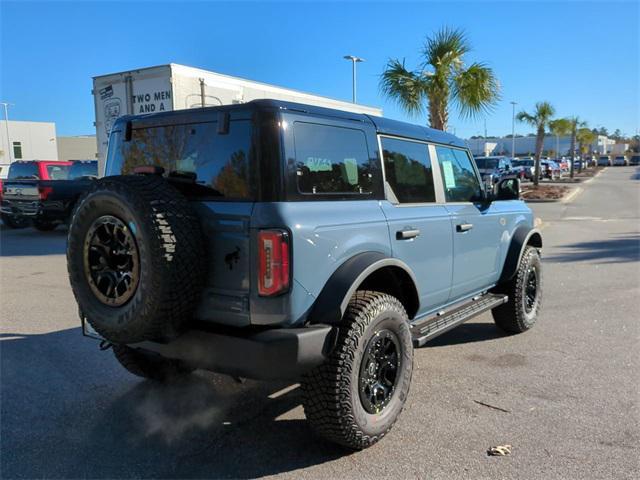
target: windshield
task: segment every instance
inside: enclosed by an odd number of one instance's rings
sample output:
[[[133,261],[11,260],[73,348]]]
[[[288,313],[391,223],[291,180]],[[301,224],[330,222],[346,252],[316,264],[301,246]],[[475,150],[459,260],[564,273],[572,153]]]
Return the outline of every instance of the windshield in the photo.
[[[8,179],[39,179],[38,165],[34,162],[27,162],[25,163],[13,163],[10,167]]]
[[[490,158],[476,158],[475,161],[479,169],[494,169],[498,167],[498,159]]]
[[[514,166],[533,166],[534,164],[535,163],[531,160],[515,160],[512,162]]]
[[[69,178],[72,179],[76,179],[84,177],[97,177],[97,162],[76,162],[70,167]]]
[[[66,165],[56,165],[50,164],[46,166],[48,175],[50,180],[64,180],[68,179],[69,174],[70,166]]]

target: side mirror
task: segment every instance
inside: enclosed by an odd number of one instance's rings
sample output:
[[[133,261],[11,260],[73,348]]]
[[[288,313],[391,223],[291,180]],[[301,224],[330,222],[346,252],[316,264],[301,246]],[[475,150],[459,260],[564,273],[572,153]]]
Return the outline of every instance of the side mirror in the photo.
[[[498,182],[495,188],[495,200],[516,200],[520,199],[520,180],[517,178],[507,178]]]

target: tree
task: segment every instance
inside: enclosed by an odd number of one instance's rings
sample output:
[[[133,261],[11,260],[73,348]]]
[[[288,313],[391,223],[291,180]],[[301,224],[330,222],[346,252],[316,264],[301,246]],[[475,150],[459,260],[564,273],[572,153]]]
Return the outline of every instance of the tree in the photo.
[[[570,151],[571,157],[570,178],[574,178],[575,151],[576,141],[577,132],[579,128],[586,127],[587,123],[581,120],[576,116],[569,118],[571,129],[571,147]]]
[[[449,118],[449,104],[454,103],[462,118],[472,118],[482,113],[489,112],[499,99],[499,83],[491,68],[482,63],[475,62],[466,67],[464,63],[464,56],[472,49],[463,30],[445,27],[426,39],[422,52],[423,63],[416,71],[406,69],[404,60],[390,59],[381,77],[380,86],[383,93],[395,101],[407,112],[414,115],[423,113],[427,108],[430,127],[446,131]]]
[[[608,131],[606,127],[600,127],[597,132],[600,135],[608,136],[609,135]]]
[[[588,128],[584,127],[583,128],[579,128],[576,134],[576,138],[579,144],[579,150],[582,155],[588,153],[588,146],[594,143],[597,139],[597,134]],[[582,168],[584,162],[580,162],[579,172],[581,172]]]
[[[536,187],[539,183],[540,171],[540,158],[544,142],[545,130],[548,126],[551,119],[555,114],[555,108],[548,102],[544,101],[536,103],[534,112],[530,114],[525,111],[520,111],[515,118],[520,122],[527,123],[537,129],[536,130],[535,165],[533,182]]]
[[[549,122],[549,128],[551,133],[556,136],[556,156],[559,157],[560,156],[559,147],[559,137],[569,135],[571,132],[571,124],[569,119],[565,118],[559,118]]]

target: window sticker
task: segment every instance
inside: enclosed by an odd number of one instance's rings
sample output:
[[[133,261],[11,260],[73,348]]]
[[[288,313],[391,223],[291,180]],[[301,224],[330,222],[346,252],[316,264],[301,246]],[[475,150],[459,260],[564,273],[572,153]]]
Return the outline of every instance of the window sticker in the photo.
[[[358,166],[356,158],[344,158],[344,163],[348,184],[354,185],[358,184]]]
[[[445,186],[447,188],[456,188],[455,178],[452,165],[453,164],[449,161],[442,162],[442,166],[444,174]]]

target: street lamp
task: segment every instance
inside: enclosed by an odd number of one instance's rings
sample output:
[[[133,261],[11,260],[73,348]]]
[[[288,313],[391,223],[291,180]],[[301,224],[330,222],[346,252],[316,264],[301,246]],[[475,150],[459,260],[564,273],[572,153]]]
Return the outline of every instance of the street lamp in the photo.
[[[356,104],[356,63],[360,63],[365,61],[365,59],[355,56],[351,55],[347,55],[342,58],[352,61],[352,102]]]
[[[8,106],[12,106],[15,105],[7,102],[0,102],[0,104],[2,104],[4,108],[5,118],[5,122],[7,141],[7,149],[9,157],[9,163],[13,162],[12,161],[11,146],[11,144],[9,136],[9,128],[8,121],[9,123],[8,114]]]
[[[512,147],[511,156],[515,158],[515,107],[518,103],[514,101],[511,101],[512,107]]]

